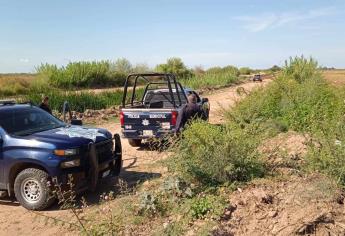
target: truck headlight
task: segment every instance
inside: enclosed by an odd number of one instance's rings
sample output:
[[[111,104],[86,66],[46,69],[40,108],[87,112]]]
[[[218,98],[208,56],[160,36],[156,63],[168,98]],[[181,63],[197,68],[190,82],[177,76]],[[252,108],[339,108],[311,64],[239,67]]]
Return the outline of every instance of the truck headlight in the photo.
[[[77,155],[78,153],[78,149],[67,149],[63,150],[57,149],[58,150],[54,150],[54,154],[58,156],[64,156],[62,157]]]
[[[61,164],[61,168],[68,168],[80,166],[80,159],[76,159],[74,160],[63,162]]]

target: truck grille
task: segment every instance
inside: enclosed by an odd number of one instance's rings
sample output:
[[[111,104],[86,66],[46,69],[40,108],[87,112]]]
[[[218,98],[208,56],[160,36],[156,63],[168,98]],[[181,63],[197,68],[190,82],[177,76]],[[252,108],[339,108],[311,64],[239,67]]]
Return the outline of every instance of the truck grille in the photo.
[[[101,163],[112,157],[113,145],[113,141],[111,139],[102,142],[96,143],[96,151],[98,158],[98,162]]]

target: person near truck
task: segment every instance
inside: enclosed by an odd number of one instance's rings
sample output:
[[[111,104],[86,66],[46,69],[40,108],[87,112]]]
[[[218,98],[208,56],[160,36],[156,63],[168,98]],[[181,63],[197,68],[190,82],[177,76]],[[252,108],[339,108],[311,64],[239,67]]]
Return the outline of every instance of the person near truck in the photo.
[[[191,121],[191,120],[196,119],[200,119],[204,118],[205,115],[203,110],[201,106],[197,104],[197,98],[195,94],[191,94],[187,96],[188,102],[183,111],[181,122],[181,127],[183,127]]]
[[[42,101],[39,107],[49,113],[52,114],[52,111],[50,107],[49,106],[49,97],[44,95],[42,97]]]

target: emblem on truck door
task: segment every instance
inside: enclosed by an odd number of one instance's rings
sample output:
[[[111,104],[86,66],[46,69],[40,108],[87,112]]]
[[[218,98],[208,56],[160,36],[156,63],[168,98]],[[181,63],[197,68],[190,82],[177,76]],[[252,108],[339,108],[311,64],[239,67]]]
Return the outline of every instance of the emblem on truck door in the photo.
[[[142,121],[142,123],[144,126],[148,126],[149,124],[149,120],[145,119]]]

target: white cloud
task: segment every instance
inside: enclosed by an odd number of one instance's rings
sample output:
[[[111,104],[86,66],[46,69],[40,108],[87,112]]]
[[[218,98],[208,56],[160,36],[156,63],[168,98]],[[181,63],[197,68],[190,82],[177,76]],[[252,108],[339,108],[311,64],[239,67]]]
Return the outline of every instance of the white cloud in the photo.
[[[254,16],[239,16],[234,18],[237,20],[243,22],[243,28],[244,28],[251,32],[258,32],[263,31],[268,29],[272,29],[284,26],[289,24],[296,23],[300,23],[306,20],[309,20],[325,16],[332,15],[336,13],[336,9],[333,7],[326,8],[312,9],[305,12],[293,12],[271,13],[265,13]]]
[[[28,63],[29,61],[29,59],[27,58],[20,58],[19,61],[23,63]]]

